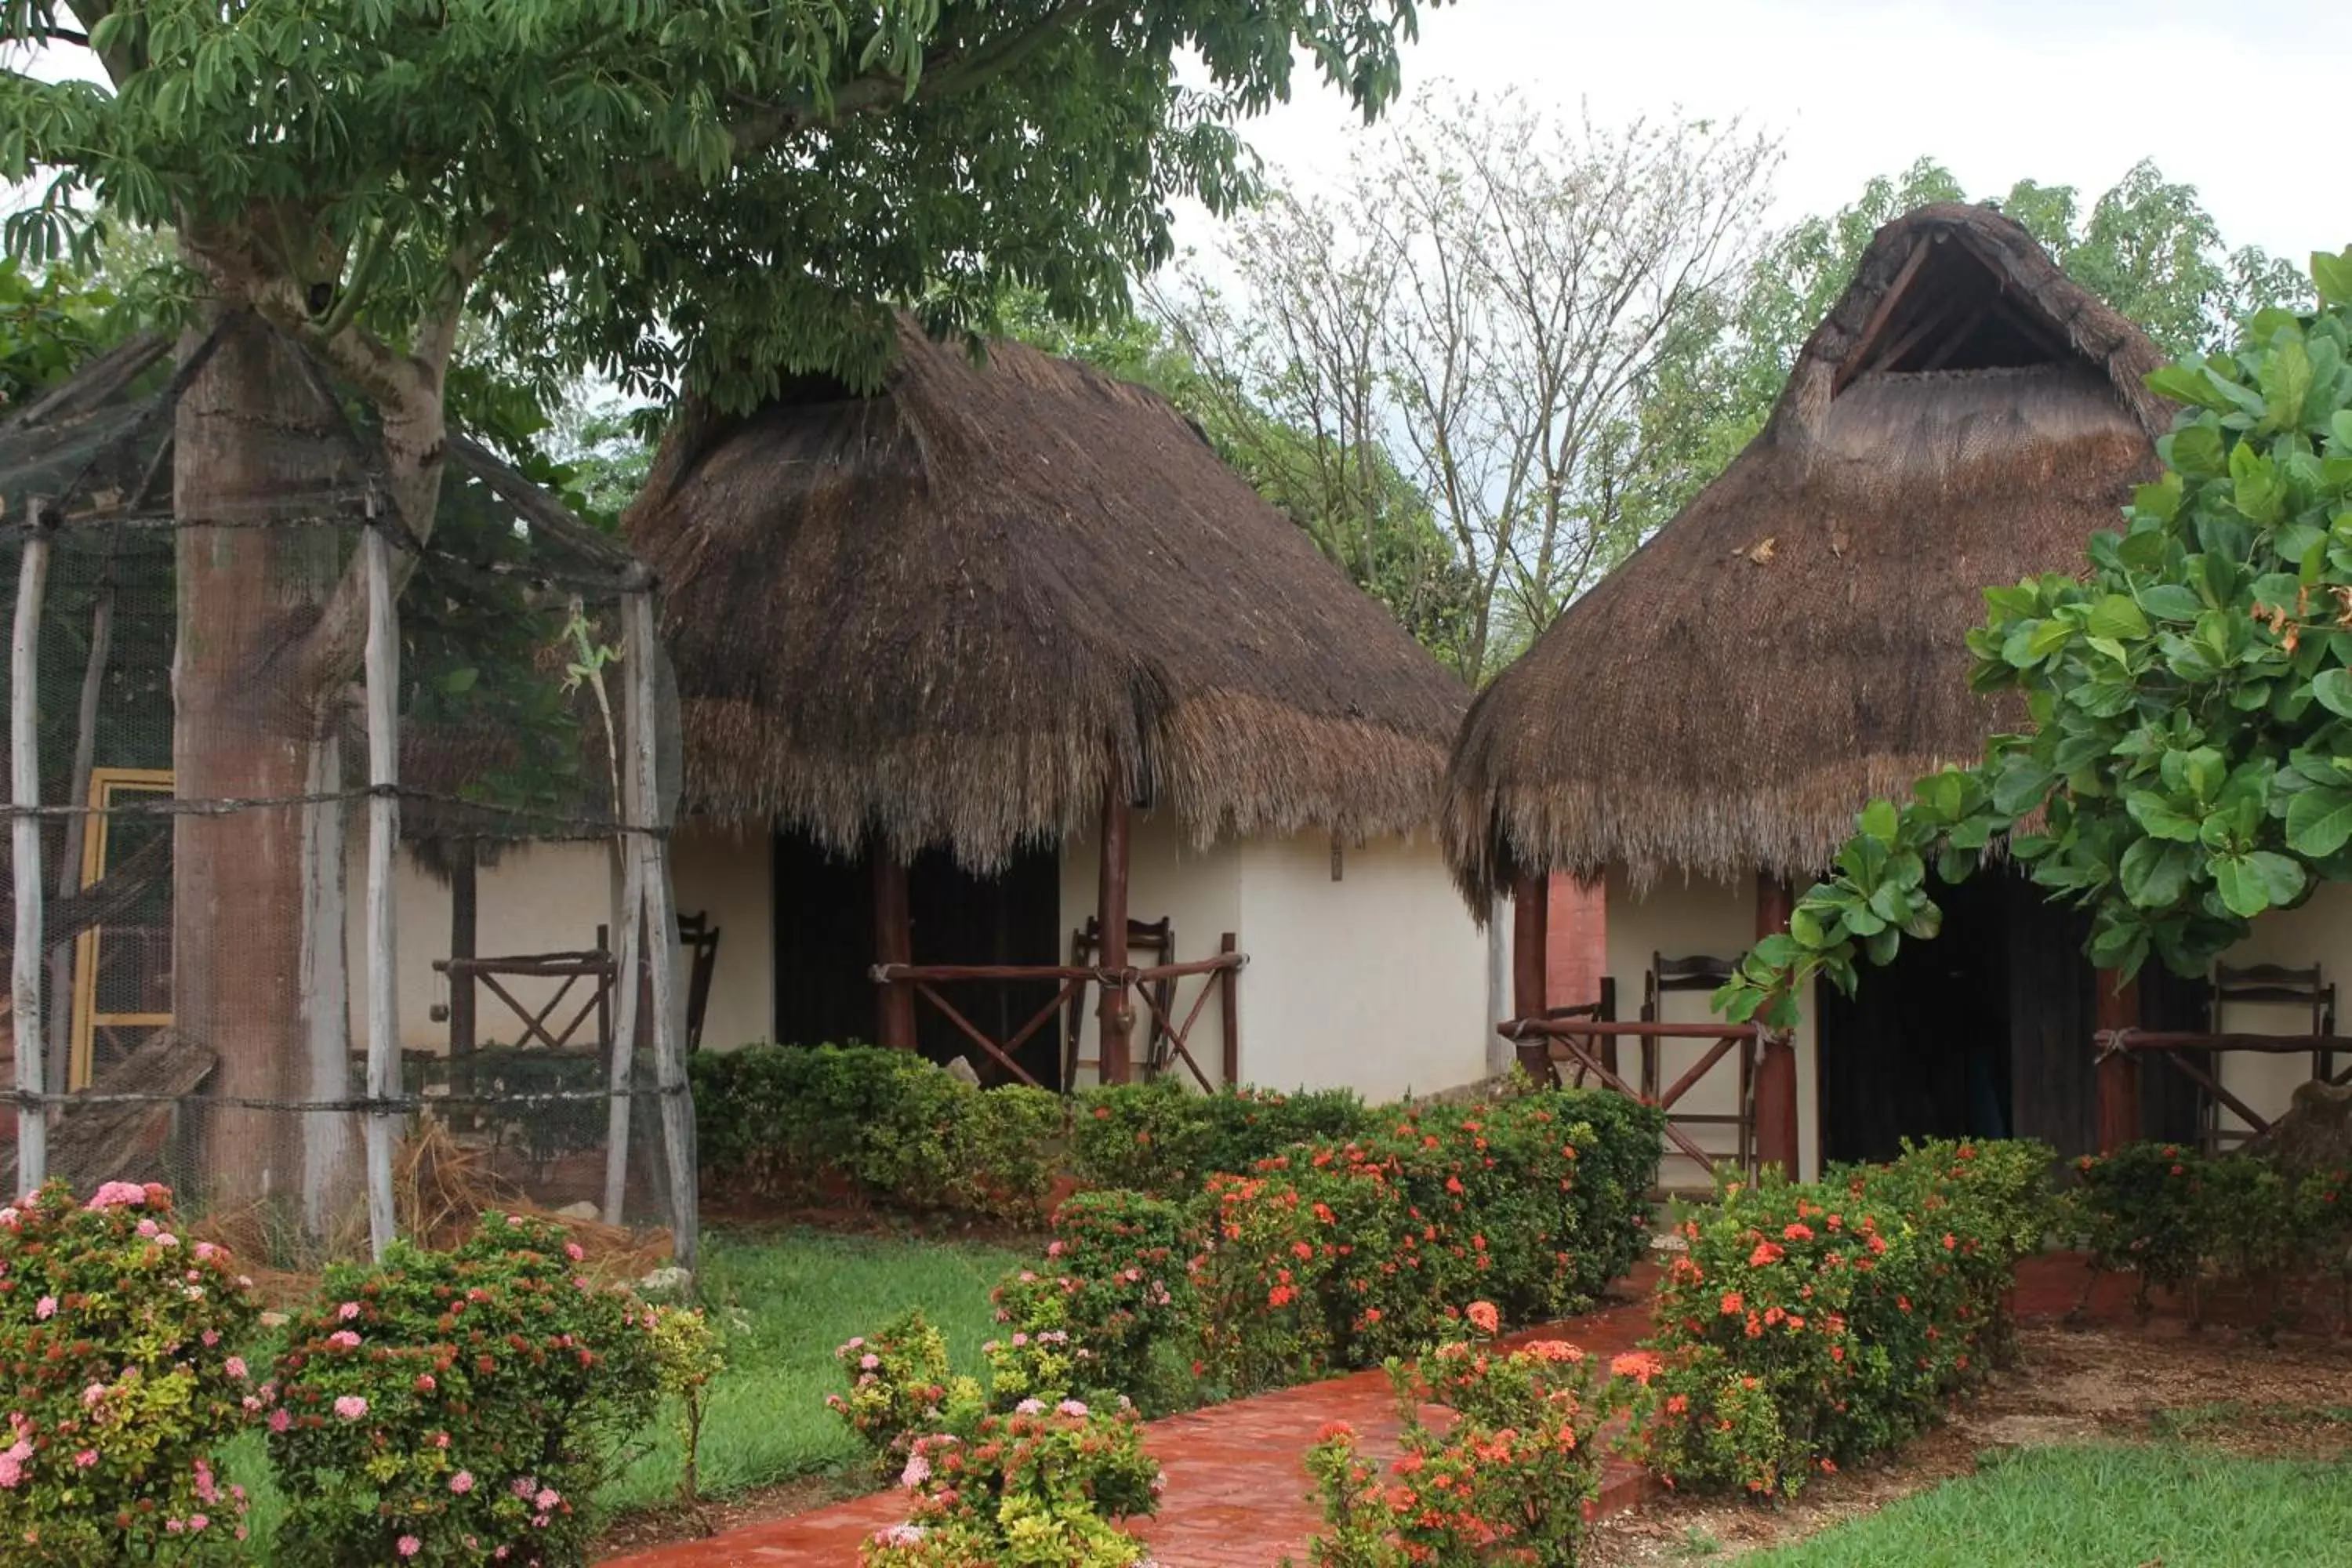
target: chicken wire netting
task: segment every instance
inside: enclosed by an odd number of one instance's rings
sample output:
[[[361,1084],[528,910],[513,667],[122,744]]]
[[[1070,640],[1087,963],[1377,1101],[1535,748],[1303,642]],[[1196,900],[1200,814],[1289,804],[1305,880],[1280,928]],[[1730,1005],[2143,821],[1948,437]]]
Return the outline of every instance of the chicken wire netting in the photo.
[[[526,1205],[627,1231],[611,1244],[690,1258],[695,1226],[691,1123],[681,1058],[699,932],[668,901],[666,828],[677,796],[677,702],[653,637],[648,581],[619,542],[581,522],[482,447],[453,436],[428,544],[397,520],[361,405],[281,341],[336,437],[311,485],[243,497],[175,482],[175,430],[210,341],[173,365],[158,353],[128,372],[104,362],[45,404],[0,413],[0,578],[14,646],[5,668],[10,830],[0,850],[12,970],[5,1027],[17,1114],[0,1118],[0,1159],[18,1190],[40,1169],[86,1193],[105,1180],[163,1181],[190,1206],[277,1259],[353,1253],[396,1228],[438,1239],[482,1208]],[[396,632],[369,658],[371,552],[396,605]],[[38,889],[38,952],[18,952],[26,881]],[[396,826],[387,864],[371,857],[386,805]]]

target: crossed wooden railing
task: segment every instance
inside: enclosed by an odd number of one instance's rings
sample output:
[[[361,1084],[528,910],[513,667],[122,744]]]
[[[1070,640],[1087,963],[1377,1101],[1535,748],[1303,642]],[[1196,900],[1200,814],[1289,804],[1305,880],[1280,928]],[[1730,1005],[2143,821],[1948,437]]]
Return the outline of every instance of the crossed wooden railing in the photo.
[[[2210,1033],[2149,1031],[2127,1028],[2102,1031],[2095,1036],[2097,1061],[2139,1055],[2158,1057],[2245,1122],[2255,1138],[2269,1132],[2273,1119],[2263,1117],[2221,1082],[2219,1063],[2210,1058],[2230,1052],[2277,1055],[2313,1055],[2315,1062],[2352,1049],[2352,1037],[2308,1034]],[[2315,1070],[2315,1079],[2338,1087],[2352,1082],[2352,1065],[2332,1073]]]
[[[1208,959],[1116,970],[1079,965],[950,965],[877,964],[868,972],[877,985],[906,985],[989,1058],[1024,1084],[1045,1087],[1015,1059],[1018,1051],[1075,1001],[1082,1000],[1088,985],[1121,988],[1140,998],[1149,1029],[1144,1056],[1148,1076],[1181,1061],[1205,1091],[1219,1087],[1196,1059],[1191,1039],[1213,995],[1221,1000],[1223,1083],[1235,1082],[1238,1069],[1238,997],[1234,982],[1249,960],[1227,936],[1222,952]],[[961,984],[1013,984],[1057,982],[1055,994],[1002,1042],[992,1037],[942,994],[941,986]],[[1176,1019],[1177,982],[1198,978],[1203,983],[1181,1019]]]
[[[1683,1154],[1710,1170],[1726,1158],[1705,1150],[1685,1129],[1696,1125],[1729,1125],[1735,1129],[1735,1152],[1728,1158],[1751,1175],[1757,1163],[1755,1087],[1759,1055],[1769,1034],[1761,1025],[1622,1023],[1573,1016],[1591,1010],[1579,1007],[1504,1023],[1497,1032],[1518,1045],[1541,1040],[1545,1061],[1556,1082],[1559,1065],[1573,1064],[1579,1083],[1591,1077],[1616,1092],[1668,1111],[1664,1135]],[[1710,1047],[1664,1092],[1647,1095],[1620,1076],[1604,1044],[1627,1037],[1648,1043],[1664,1039],[1711,1040]],[[1672,1114],[1677,1103],[1735,1050],[1738,1054],[1739,1105],[1735,1112]]]

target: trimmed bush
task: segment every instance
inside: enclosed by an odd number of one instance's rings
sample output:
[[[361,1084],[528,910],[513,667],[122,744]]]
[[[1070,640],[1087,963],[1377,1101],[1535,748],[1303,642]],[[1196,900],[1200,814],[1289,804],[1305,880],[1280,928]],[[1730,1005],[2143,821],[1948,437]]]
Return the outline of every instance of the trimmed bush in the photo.
[[[1264,1162],[1300,1144],[1341,1142],[1373,1135],[1389,1119],[1383,1110],[1368,1106],[1350,1089],[1327,1089],[1287,1094],[1246,1086],[1205,1095],[1193,1092],[1171,1077],[1150,1083],[1097,1087],[1080,1093],[1073,1121],[1072,1156],[1076,1174],[1085,1185],[1133,1190],[1182,1201],[1196,1196],[1211,1175],[1246,1173]]]
[[[1728,1184],[1712,1205],[1676,1206],[1676,1225],[1688,1250],[1670,1266],[1657,1300],[1659,1373],[1644,1390],[1632,1446],[1645,1464],[1677,1485],[1735,1487],[1763,1495],[1793,1496],[1809,1476],[1894,1446],[1931,1418],[1938,1397],[1974,1380],[2004,1347],[2004,1301],[2017,1258],[2038,1246],[2052,1219],[2046,1180],[2051,1152],[2037,1144],[1937,1143],[1912,1149],[1890,1166],[1843,1169],[1820,1184]]]
[[[1596,1091],[1548,1090],[1484,1105],[1413,1107],[1391,1111],[1381,1132],[1346,1144],[1298,1144],[1247,1174],[1212,1177],[1210,1246],[1195,1267],[1203,1373],[1233,1394],[1294,1382],[1341,1367],[1365,1367],[1458,1331],[1461,1309],[1475,1299],[1496,1302],[1508,1321],[1532,1321],[1582,1310],[1633,1261],[1645,1242],[1646,1195],[1659,1159],[1660,1113],[1622,1098]]]
[[[278,1559],[292,1565],[358,1563],[476,1563],[497,1557],[555,1566],[583,1562],[590,1538],[589,1499],[611,1474],[620,1443],[654,1416],[663,1376],[654,1312],[625,1293],[595,1289],[572,1272],[580,1253],[559,1227],[531,1217],[486,1215],[471,1238],[448,1253],[394,1242],[381,1265],[331,1268],[320,1300],[289,1324],[289,1347],[278,1362],[279,1402],[268,1415],[269,1452],[289,1509],[278,1533]]]
[[[1058,1096],[1023,1085],[979,1090],[912,1053],[864,1047],[782,1047],[757,1045],[729,1052],[698,1051],[689,1061],[700,1157],[713,1178],[772,1197],[801,1200],[852,1196],[916,1210],[948,1210],[1031,1221],[1037,1218],[1061,1167],[1066,1110]]]
[[[255,1325],[257,1310],[224,1251],[178,1237],[170,1192],[160,1185],[108,1183],[80,1206],[64,1184],[53,1182],[18,1205],[0,1209],[0,1361],[13,1385],[0,1454],[0,1558],[14,1563],[201,1563],[243,1560],[245,1493],[216,1472],[217,1455],[263,1398],[238,1351]]]

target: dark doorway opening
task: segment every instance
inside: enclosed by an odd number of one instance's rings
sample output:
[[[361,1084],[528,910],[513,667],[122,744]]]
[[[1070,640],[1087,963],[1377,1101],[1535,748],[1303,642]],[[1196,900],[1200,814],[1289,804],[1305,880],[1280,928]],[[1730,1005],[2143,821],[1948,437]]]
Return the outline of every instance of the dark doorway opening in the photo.
[[[875,960],[872,866],[866,856],[840,857],[797,832],[773,837],[774,932],[774,1038],[785,1044],[871,1041],[877,1035],[877,994],[868,973]],[[1060,854],[1054,847],[1024,847],[996,877],[974,876],[942,850],[924,851],[908,869],[913,962],[921,964],[1060,964]],[[1007,1039],[1055,996],[1055,982],[963,983],[941,987],[941,994],[979,1029],[996,1040]],[[962,1055],[989,1083],[1013,1076],[931,1005],[919,1001],[916,1010],[918,1048],[929,1059],[943,1062]],[[1040,1083],[1059,1081],[1060,1030],[1050,1024],[1027,1041],[1014,1058]]]
[[[1818,998],[1822,1150],[1823,1161],[1884,1160],[1899,1153],[1902,1139],[2023,1137],[2043,1140],[2066,1156],[2093,1151],[2096,1137],[2096,1076],[2093,1050],[2096,976],[2083,952],[2088,926],[2085,914],[2046,900],[2021,874],[1990,868],[1956,886],[1935,882],[1930,889],[1945,913],[1941,935],[1930,942],[1906,942],[1895,963],[1882,969],[1864,964],[1852,999],[1825,986]]]

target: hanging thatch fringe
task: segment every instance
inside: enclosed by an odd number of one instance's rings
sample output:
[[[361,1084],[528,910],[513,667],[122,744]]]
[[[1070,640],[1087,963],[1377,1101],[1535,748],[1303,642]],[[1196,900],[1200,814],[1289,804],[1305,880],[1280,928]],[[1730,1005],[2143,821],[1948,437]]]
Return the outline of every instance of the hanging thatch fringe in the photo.
[[[1194,837],[1316,826],[1351,836],[1423,830],[1433,823],[1444,756],[1467,694],[1153,394],[1015,344],[994,344],[984,366],[906,327],[884,392],[867,399],[821,387],[737,420],[689,412],[668,439],[626,529],[664,584],[666,633],[681,693],[687,805],[722,818],[786,821],[845,851],[877,827],[899,852],[944,844],[976,869],[994,866],[1023,840],[1055,840],[1093,824],[1114,762],[1147,803],[1172,808]]]
[[[2088,534],[2114,525],[2133,485],[2154,475],[2153,437],[2168,411],[2142,384],[2162,356],[2138,330],[2063,274],[2020,226],[1985,208],[1938,205],[1910,214],[1876,235],[1849,290],[1807,342],[1767,426],[1722,475],[1640,551],[1560,618],[1472,708],[1451,759],[1444,826],[1447,853],[1475,910],[1522,873],[1624,867],[1638,886],[1666,869],[1744,877],[1760,867],[1807,877],[1825,867],[1862,805],[1948,763],[1974,760],[1986,735],[2019,722],[2019,710],[1969,691],[1964,632],[1983,618],[1982,587],[2040,573],[2077,571]]]

